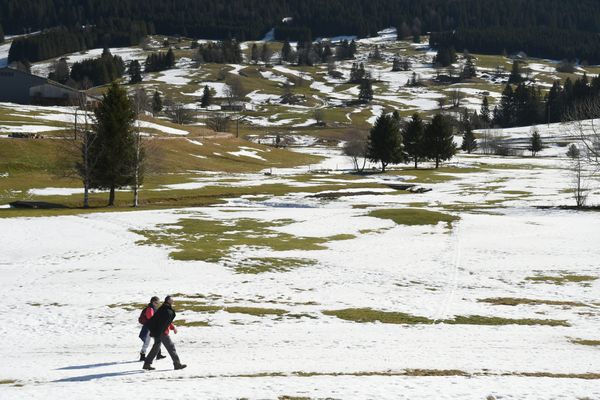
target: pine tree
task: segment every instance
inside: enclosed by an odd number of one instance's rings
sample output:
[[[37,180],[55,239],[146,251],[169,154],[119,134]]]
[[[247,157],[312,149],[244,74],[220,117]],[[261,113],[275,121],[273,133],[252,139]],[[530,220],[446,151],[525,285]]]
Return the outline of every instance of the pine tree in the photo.
[[[464,79],[468,79],[476,77],[477,71],[477,69],[473,60],[473,57],[469,56],[461,73],[461,78]]]
[[[489,125],[491,121],[491,117],[490,112],[488,99],[487,95],[483,97],[480,113],[481,118],[485,123]]]
[[[464,124],[464,131],[462,144],[460,148],[470,154],[477,149],[477,141],[474,134],[471,123],[467,120]]]
[[[152,111],[154,115],[157,115],[163,108],[163,102],[160,93],[157,91],[155,91],[153,96],[152,105]]]
[[[577,145],[575,144],[571,144],[569,147],[568,152],[567,150],[566,155],[570,158],[574,160],[579,158],[580,156],[580,151]]]
[[[521,70],[520,66],[521,62],[517,60],[516,59],[513,63],[511,73],[509,77],[508,83],[511,84],[517,84],[522,82],[523,78],[521,74]]]
[[[536,129],[538,128],[533,128],[530,140],[530,144],[529,149],[531,151],[533,158],[540,151],[542,150],[543,146],[542,140],[538,130]]]
[[[265,63],[269,63],[273,54],[272,50],[271,49],[268,45],[267,43],[264,43],[262,47],[260,56],[260,60]]]
[[[403,142],[405,151],[408,157],[414,161],[415,169],[417,169],[419,159],[423,158],[423,144],[425,125],[417,112],[412,117],[411,121],[407,123],[402,132]]]
[[[204,87],[203,94],[201,101],[201,106],[202,108],[206,108],[211,105],[212,101],[212,94],[208,86],[207,85]]]
[[[399,163],[403,161],[403,148],[402,139],[398,122],[392,117],[383,112],[377,119],[374,126],[370,132],[368,148],[368,158],[373,162],[381,162],[382,168],[382,172],[385,172],[386,165]]]
[[[456,147],[453,141],[453,134],[452,127],[448,119],[438,113],[429,124],[425,127],[424,144],[424,152],[428,159],[435,159],[436,164],[436,168],[438,168],[441,161],[448,160],[452,158],[456,152]]]
[[[259,54],[258,47],[256,43],[253,43],[251,50],[251,61],[255,63],[257,63],[259,59]]]
[[[104,95],[102,100],[95,112],[96,116],[95,132],[97,137],[96,151],[98,156],[93,181],[96,188],[110,190],[108,205],[114,207],[115,195],[115,189],[129,185],[133,182],[132,165],[133,165],[135,140],[133,132],[133,123],[135,119],[135,113],[124,89],[114,82]]]
[[[142,82],[141,67],[140,63],[136,60],[132,60],[129,64],[128,73],[130,78],[129,82],[130,84],[134,84]]]
[[[167,69],[175,67],[175,56],[172,48],[169,48],[166,55],[165,64]]]
[[[370,79],[363,79],[360,85],[360,88],[358,98],[360,102],[367,103],[373,100],[373,90],[372,85]]]
[[[291,58],[292,53],[292,49],[290,43],[286,40],[283,45],[281,53],[281,57],[282,61],[291,62],[292,62],[292,56]]]

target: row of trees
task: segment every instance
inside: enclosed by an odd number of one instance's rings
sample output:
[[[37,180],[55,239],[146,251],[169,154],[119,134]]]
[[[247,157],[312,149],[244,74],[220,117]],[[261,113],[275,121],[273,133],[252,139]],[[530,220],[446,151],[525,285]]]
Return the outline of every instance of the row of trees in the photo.
[[[80,88],[85,89],[94,86],[103,85],[113,81],[118,78],[122,77],[125,71],[125,64],[120,56],[110,54],[109,50],[105,48],[101,56],[96,59],[88,59],[72,64],[70,77]]]
[[[257,63],[260,61],[264,63],[269,63],[273,54],[273,52],[267,43],[263,43],[259,52],[258,44],[254,43],[251,48],[251,54],[250,58],[252,62]]]
[[[433,160],[437,169],[441,162],[452,158],[457,150],[453,140],[453,129],[452,124],[448,117],[438,114],[429,122],[424,122],[418,114],[414,114],[409,122],[402,127],[399,112],[390,114],[383,112],[377,119],[368,136],[355,131],[346,143],[344,149],[345,154],[353,158],[356,169],[360,171],[364,168],[367,159],[373,162],[380,163],[382,172],[391,164],[414,162],[416,169],[420,161]],[[360,158],[364,160],[360,168]]]
[[[286,40],[283,44],[281,55],[281,60],[289,63],[293,63],[299,65],[306,65],[311,66],[320,63],[326,63],[337,60],[345,60],[354,59],[357,48],[355,41],[342,40],[339,44],[333,45],[328,42],[321,42],[314,43],[311,41],[304,41],[299,43],[296,50],[292,49],[290,42]]]
[[[237,64],[242,63],[243,59],[241,47],[239,42],[233,39],[227,40],[202,44],[198,47],[196,59],[198,63],[223,63],[228,64],[232,63]]]
[[[85,27],[78,26],[74,27],[61,26],[56,28],[45,30],[39,33],[30,35],[13,40],[9,52],[8,58],[9,62],[18,61],[24,61],[35,62],[60,56],[65,54],[101,47],[118,47],[138,44],[143,37],[153,32],[148,29],[145,22],[135,21],[111,20],[100,25]]]
[[[540,87],[522,81],[514,88],[510,83],[506,85],[499,103],[493,111],[493,123],[502,127],[524,126],[543,123],[559,122],[571,119],[570,114],[579,104],[600,99],[600,75],[590,80],[585,74],[574,81],[567,77],[563,86],[559,81],[555,81],[549,92],[544,97]],[[597,118],[600,114],[591,113],[583,116],[584,119]]]
[[[156,72],[166,70],[175,67],[175,56],[172,48],[169,48],[167,52],[157,52],[149,54],[146,59],[145,64],[145,72]]]
[[[600,11],[595,0],[452,0],[369,0],[306,0],[301,2],[289,0],[230,0],[226,2],[187,0],[113,0],[77,2],[75,6],[73,0],[6,0],[0,3],[0,22],[8,33],[17,34],[29,29],[34,31],[62,25],[72,27],[84,25],[96,27],[109,36],[116,32],[127,41],[134,39],[142,28],[151,33],[219,39],[234,37],[242,41],[259,39],[276,24],[275,35],[278,40],[306,41],[316,37],[327,37],[350,33],[363,37],[376,34],[379,29],[390,26],[397,26],[399,36],[419,40],[421,34],[432,31],[433,45],[443,42],[453,46],[459,51],[468,47],[471,51],[498,53],[505,49],[510,52],[525,51],[531,55],[554,58],[585,59],[596,64],[600,56],[600,44],[597,39],[597,28],[600,24]],[[293,16],[293,20],[281,21],[283,15]],[[116,29],[106,29],[111,23]]]

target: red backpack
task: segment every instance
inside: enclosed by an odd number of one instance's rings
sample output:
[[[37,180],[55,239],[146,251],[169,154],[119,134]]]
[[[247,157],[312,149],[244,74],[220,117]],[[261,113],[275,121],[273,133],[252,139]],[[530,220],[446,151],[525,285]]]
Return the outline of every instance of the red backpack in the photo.
[[[143,325],[145,325],[148,321],[148,320],[146,316],[146,311],[148,308],[148,306],[141,311],[141,312],[138,318],[138,322]]]

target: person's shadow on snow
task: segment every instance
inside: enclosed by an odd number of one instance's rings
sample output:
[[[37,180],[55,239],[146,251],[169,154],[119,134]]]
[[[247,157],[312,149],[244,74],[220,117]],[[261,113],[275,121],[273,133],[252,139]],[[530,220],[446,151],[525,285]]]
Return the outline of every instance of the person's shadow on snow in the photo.
[[[86,375],[64,378],[53,381],[54,382],[80,382],[112,377],[120,376],[133,375],[145,372],[138,369],[137,370],[114,372],[98,373]],[[140,361],[123,361],[119,362],[111,362],[81,365],[75,365],[58,368],[55,370],[74,370],[98,368],[119,365],[132,364],[136,364]]]
[[[68,366],[66,367],[57,368],[57,370],[68,370],[87,369],[104,367],[108,366],[121,365],[126,364],[139,363],[139,361],[123,361],[119,362],[110,362],[93,364],[83,365]]]
[[[57,383],[66,382],[82,382],[111,377],[112,377],[141,374],[145,372],[142,370],[131,370],[133,371],[110,372],[107,373],[93,374],[72,377],[55,380],[53,382]]]

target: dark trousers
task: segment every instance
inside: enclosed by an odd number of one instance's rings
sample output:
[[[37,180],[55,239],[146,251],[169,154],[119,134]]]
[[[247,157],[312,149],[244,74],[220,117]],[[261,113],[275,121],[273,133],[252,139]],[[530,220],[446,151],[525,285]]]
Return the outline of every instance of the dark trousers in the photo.
[[[174,344],[168,335],[163,334],[159,337],[154,337],[154,342],[152,348],[147,356],[145,361],[147,364],[151,364],[158,353],[159,353],[161,344],[166,348],[169,354],[172,359],[174,365],[180,365],[180,360],[176,351]]]

